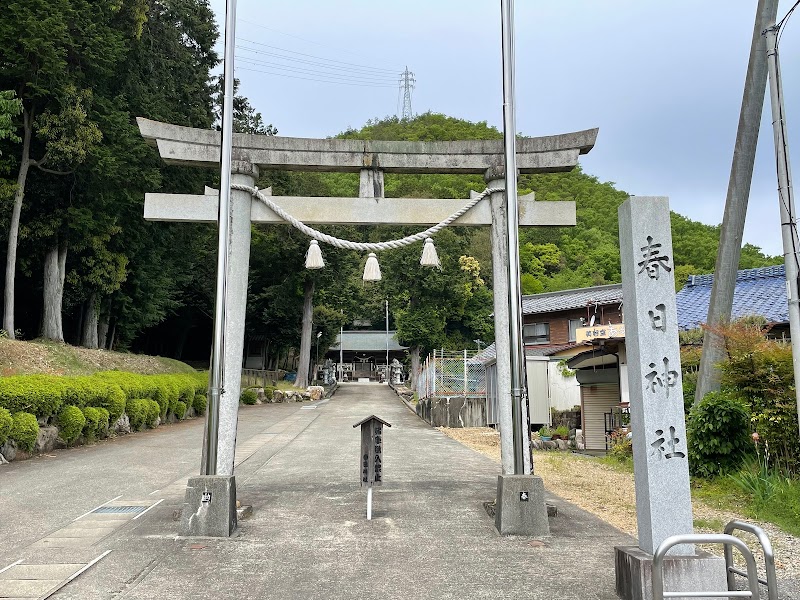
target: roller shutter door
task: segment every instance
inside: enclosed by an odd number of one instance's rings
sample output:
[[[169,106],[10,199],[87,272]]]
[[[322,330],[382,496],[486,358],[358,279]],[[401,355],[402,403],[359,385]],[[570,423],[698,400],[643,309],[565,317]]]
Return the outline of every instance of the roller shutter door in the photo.
[[[583,433],[587,450],[606,450],[605,423],[604,415],[620,404],[620,393],[618,384],[589,384],[581,387],[581,393],[583,424]]]

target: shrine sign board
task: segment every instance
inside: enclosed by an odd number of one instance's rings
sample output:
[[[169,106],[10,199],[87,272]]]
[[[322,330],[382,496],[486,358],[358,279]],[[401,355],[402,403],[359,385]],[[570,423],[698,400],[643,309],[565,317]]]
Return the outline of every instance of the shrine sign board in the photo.
[[[352,426],[355,428],[361,426],[361,449],[359,457],[360,485],[369,487],[382,485],[383,477],[383,443],[382,439],[383,433],[383,426],[392,427],[389,423],[376,416],[372,415]]]

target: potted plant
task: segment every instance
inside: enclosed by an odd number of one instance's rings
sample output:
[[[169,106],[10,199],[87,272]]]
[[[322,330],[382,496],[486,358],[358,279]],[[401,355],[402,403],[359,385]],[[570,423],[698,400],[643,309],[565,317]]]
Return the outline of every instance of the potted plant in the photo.
[[[542,441],[550,441],[552,437],[552,433],[548,425],[543,425],[538,432],[539,436]]]
[[[564,425],[560,425],[553,431],[552,435],[552,439],[556,439],[569,440],[569,429]]]

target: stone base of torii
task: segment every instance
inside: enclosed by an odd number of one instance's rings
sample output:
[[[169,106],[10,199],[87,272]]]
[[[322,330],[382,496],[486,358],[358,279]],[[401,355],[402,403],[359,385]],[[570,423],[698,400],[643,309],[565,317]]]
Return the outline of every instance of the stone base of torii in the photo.
[[[271,197],[272,201],[306,224],[434,225],[465,204],[466,199],[388,199],[383,197],[383,173],[426,173],[483,174],[488,186],[503,188],[503,148],[501,140],[434,142],[406,142],[291,138],[235,134],[233,144],[233,183],[254,187],[260,167],[288,171],[361,172],[360,198],[321,198]],[[280,217],[246,192],[236,190],[231,193],[231,237],[229,247],[223,385],[219,409],[218,468],[215,476],[199,476],[190,480],[183,512],[182,535],[229,536],[235,527],[235,483],[233,469],[241,378],[251,223],[283,223]],[[549,532],[541,479],[533,473],[530,451],[530,429],[526,413],[523,417],[525,473],[515,473],[511,383],[505,204],[504,193],[493,193],[452,224],[460,226],[491,226],[492,238],[495,324],[502,468],[498,483],[496,527],[501,534],[543,535]],[[158,149],[166,163],[218,168],[220,156],[220,133],[139,119],[141,135]],[[561,135],[518,139],[517,162],[520,173],[567,172],[577,166],[578,156],[592,150],[598,131],[594,129]],[[217,195],[146,194],[145,217],[151,221],[216,222],[219,216]],[[519,226],[575,226],[575,202],[536,202],[532,194],[520,198]]]

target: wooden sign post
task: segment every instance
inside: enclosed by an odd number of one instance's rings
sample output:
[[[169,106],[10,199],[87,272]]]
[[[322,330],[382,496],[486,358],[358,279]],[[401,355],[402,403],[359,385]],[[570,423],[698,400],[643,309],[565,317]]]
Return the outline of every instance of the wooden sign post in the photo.
[[[392,427],[389,423],[374,415],[372,415],[357,423],[353,427],[361,427],[361,449],[359,459],[360,481],[362,487],[367,485],[367,520],[372,520],[372,487],[382,485],[383,475],[382,469],[383,463],[383,426]]]

